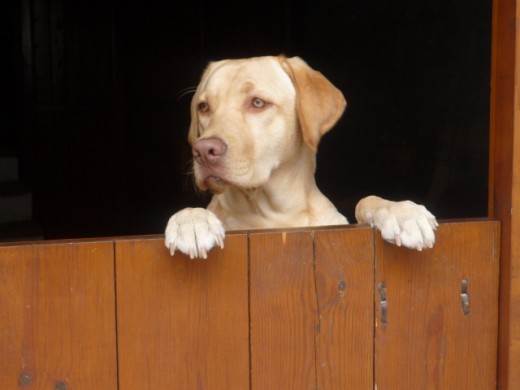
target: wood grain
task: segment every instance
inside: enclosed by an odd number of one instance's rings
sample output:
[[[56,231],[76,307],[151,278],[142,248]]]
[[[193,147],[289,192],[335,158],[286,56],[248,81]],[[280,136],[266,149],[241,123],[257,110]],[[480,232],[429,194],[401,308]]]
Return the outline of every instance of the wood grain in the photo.
[[[250,240],[250,300],[251,322],[251,373],[252,389],[315,389],[317,385],[316,368],[315,337],[318,325],[317,300],[314,280],[313,243],[311,232],[295,233],[251,233]]]
[[[120,389],[249,389],[249,344],[247,266],[247,237],[243,235],[227,236],[225,251],[212,250],[207,260],[191,260],[180,253],[172,258],[164,247],[162,239],[117,241],[116,246],[117,297]]]
[[[419,253],[382,242],[379,233],[365,226],[311,231],[233,233],[227,237],[225,251],[213,250],[208,260],[190,260],[181,254],[171,258],[161,238],[139,237],[101,242],[71,242],[0,246],[0,383],[7,388],[32,387],[36,388],[171,389],[291,389],[381,388],[484,389],[495,388],[497,366],[499,223],[492,221],[443,222],[438,231],[436,247]],[[378,284],[384,283],[388,314],[383,324]],[[470,306],[463,308],[463,280]]]
[[[381,389],[495,389],[498,315],[499,226],[497,222],[485,222],[449,223],[440,225],[436,245],[433,249],[422,252],[412,251],[390,245],[380,239],[380,235],[376,233],[376,282],[385,284],[388,307],[386,325],[382,324],[380,310],[377,317],[375,359],[377,387]],[[461,286],[463,280],[467,280],[467,289],[469,300],[469,314],[464,314],[462,305]],[[380,307],[380,297],[376,295],[375,306]]]
[[[343,389],[348,385],[348,389],[372,389],[373,385],[374,293],[373,287],[374,275],[374,245],[373,230],[368,228],[359,228],[344,230],[316,231],[315,236],[316,285],[319,311],[319,331],[316,337],[318,389]]]
[[[503,389],[520,389],[520,303],[520,216],[518,212],[520,208],[520,184],[517,173],[520,162],[520,104],[519,100],[520,58],[520,31],[517,26],[520,16],[520,5],[518,1],[494,0],[493,5],[492,66],[491,75],[490,150],[489,187],[489,216],[500,220],[502,233],[501,246],[500,304],[499,363],[498,388]]]
[[[113,246],[112,242],[92,242],[0,247],[0,385],[5,389],[25,388],[48,389],[70,388],[79,389],[117,389],[117,375],[115,329],[115,312]]]

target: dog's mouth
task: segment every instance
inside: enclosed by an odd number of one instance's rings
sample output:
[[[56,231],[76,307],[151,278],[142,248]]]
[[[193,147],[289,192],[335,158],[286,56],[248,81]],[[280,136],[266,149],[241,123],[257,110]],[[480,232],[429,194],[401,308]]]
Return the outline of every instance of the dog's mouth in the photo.
[[[256,191],[260,187],[253,186],[245,187],[239,186],[233,183],[216,176],[208,176],[204,181],[202,186],[199,187],[203,190],[208,190],[215,194],[219,194],[224,192],[227,188],[231,186],[246,192]]]
[[[199,169],[195,169],[195,175],[196,183],[200,190],[205,191],[209,191],[215,194],[222,194],[227,188],[231,187],[248,192],[257,190],[262,185],[259,183],[247,183],[244,185],[243,180],[235,180],[236,178],[224,169],[210,169],[198,166]]]
[[[195,163],[194,166],[194,175],[196,184],[199,189],[203,191],[210,191],[213,193],[222,193],[231,183],[223,178],[227,174],[224,170],[218,167],[209,167]]]
[[[214,193],[218,194],[224,192],[225,188],[230,184],[225,180],[219,177],[215,176],[209,176],[204,180],[204,184],[207,189]]]

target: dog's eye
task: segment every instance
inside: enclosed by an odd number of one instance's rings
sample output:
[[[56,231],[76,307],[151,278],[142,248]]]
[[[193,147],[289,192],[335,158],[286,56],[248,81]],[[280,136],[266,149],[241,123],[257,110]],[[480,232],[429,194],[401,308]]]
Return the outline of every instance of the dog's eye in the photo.
[[[208,112],[209,110],[209,104],[206,102],[200,102],[198,105],[198,110],[201,112]]]
[[[266,102],[263,100],[259,98],[254,98],[252,101],[252,103],[253,107],[258,108],[264,108],[266,106]]]

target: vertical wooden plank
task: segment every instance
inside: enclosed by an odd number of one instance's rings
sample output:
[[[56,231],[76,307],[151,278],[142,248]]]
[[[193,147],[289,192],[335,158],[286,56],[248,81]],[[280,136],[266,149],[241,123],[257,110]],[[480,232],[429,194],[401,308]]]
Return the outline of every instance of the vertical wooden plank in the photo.
[[[376,235],[376,283],[384,283],[384,297],[377,295],[375,303],[379,311],[377,315],[375,356],[376,386],[383,389],[493,389],[496,385],[496,363],[498,320],[498,303],[499,223],[490,221],[483,222],[449,223],[442,224],[439,229],[436,246],[430,250],[418,252],[396,247],[382,241],[379,234]],[[462,292],[464,279],[467,283],[468,311],[464,313]],[[387,300],[387,325],[382,322],[380,300]]]
[[[258,233],[250,235],[250,286],[251,346],[251,373],[252,389],[315,389],[317,385],[315,363],[315,337],[318,323],[317,310],[317,302],[314,279],[312,232],[292,233]]]
[[[0,247],[0,381],[2,388],[11,389],[27,387],[41,389],[72,389],[76,388],[117,389],[116,339],[113,246],[112,242],[52,244]]]
[[[317,291],[319,316],[319,332],[317,336],[317,368],[319,389],[373,389],[373,384],[374,294],[372,289],[374,278],[374,243],[373,230],[368,228],[319,231],[315,232],[316,287]]]
[[[248,333],[247,240],[246,235],[231,235],[226,238],[226,251],[213,249],[207,260],[192,260],[181,254],[171,257],[163,244],[163,239],[116,241],[116,257],[119,364],[120,389],[249,389]]]
[[[520,30],[517,25],[520,18],[520,6],[517,0],[493,0],[493,11],[492,62],[491,87],[489,206],[489,216],[500,220],[502,233],[501,244],[500,307],[499,356],[499,371],[498,380],[500,389],[520,389],[520,312],[520,213],[520,181],[515,172],[520,165]]]

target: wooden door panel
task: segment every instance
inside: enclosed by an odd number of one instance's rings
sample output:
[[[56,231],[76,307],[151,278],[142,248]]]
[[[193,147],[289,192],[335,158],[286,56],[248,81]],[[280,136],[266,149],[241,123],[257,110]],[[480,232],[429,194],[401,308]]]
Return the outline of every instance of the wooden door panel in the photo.
[[[250,235],[250,301],[251,323],[251,379],[253,388],[264,389],[314,389],[316,385],[315,354],[315,337],[317,324],[317,305],[314,282],[313,240],[311,232],[295,233],[281,233],[259,233]]]
[[[117,389],[117,365],[116,354],[113,243],[109,242],[71,243],[0,247],[0,346],[0,382],[3,388],[15,389],[19,387],[63,389],[69,388],[86,389]]]
[[[469,222],[465,223],[445,223],[439,227],[436,246],[423,252],[412,251],[390,245],[380,239],[380,235],[376,233],[376,297],[375,304],[378,309],[376,328],[376,346],[375,350],[376,384],[379,389],[495,389],[498,318],[498,308],[499,226],[497,222]],[[382,301],[386,307],[386,318],[383,318]]]
[[[307,389],[333,389],[342,388],[347,384],[357,389],[371,389],[373,377],[373,325],[374,321],[373,304],[373,234],[370,228],[350,229],[321,230],[314,232],[261,233],[251,234],[250,241],[251,380],[253,388],[284,389],[290,388]]]
[[[212,250],[207,260],[191,260],[180,253],[171,258],[161,239],[145,240],[124,240],[116,242],[117,266],[117,296],[120,390],[137,389],[249,389],[249,346],[247,266],[247,237],[243,235],[227,236],[225,251]]]
[[[351,389],[373,389],[373,371],[374,293],[372,288],[374,277],[374,246],[373,229],[357,228],[315,232],[315,250],[316,286],[319,316],[319,330],[316,337],[318,389],[339,389],[347,387]]]

